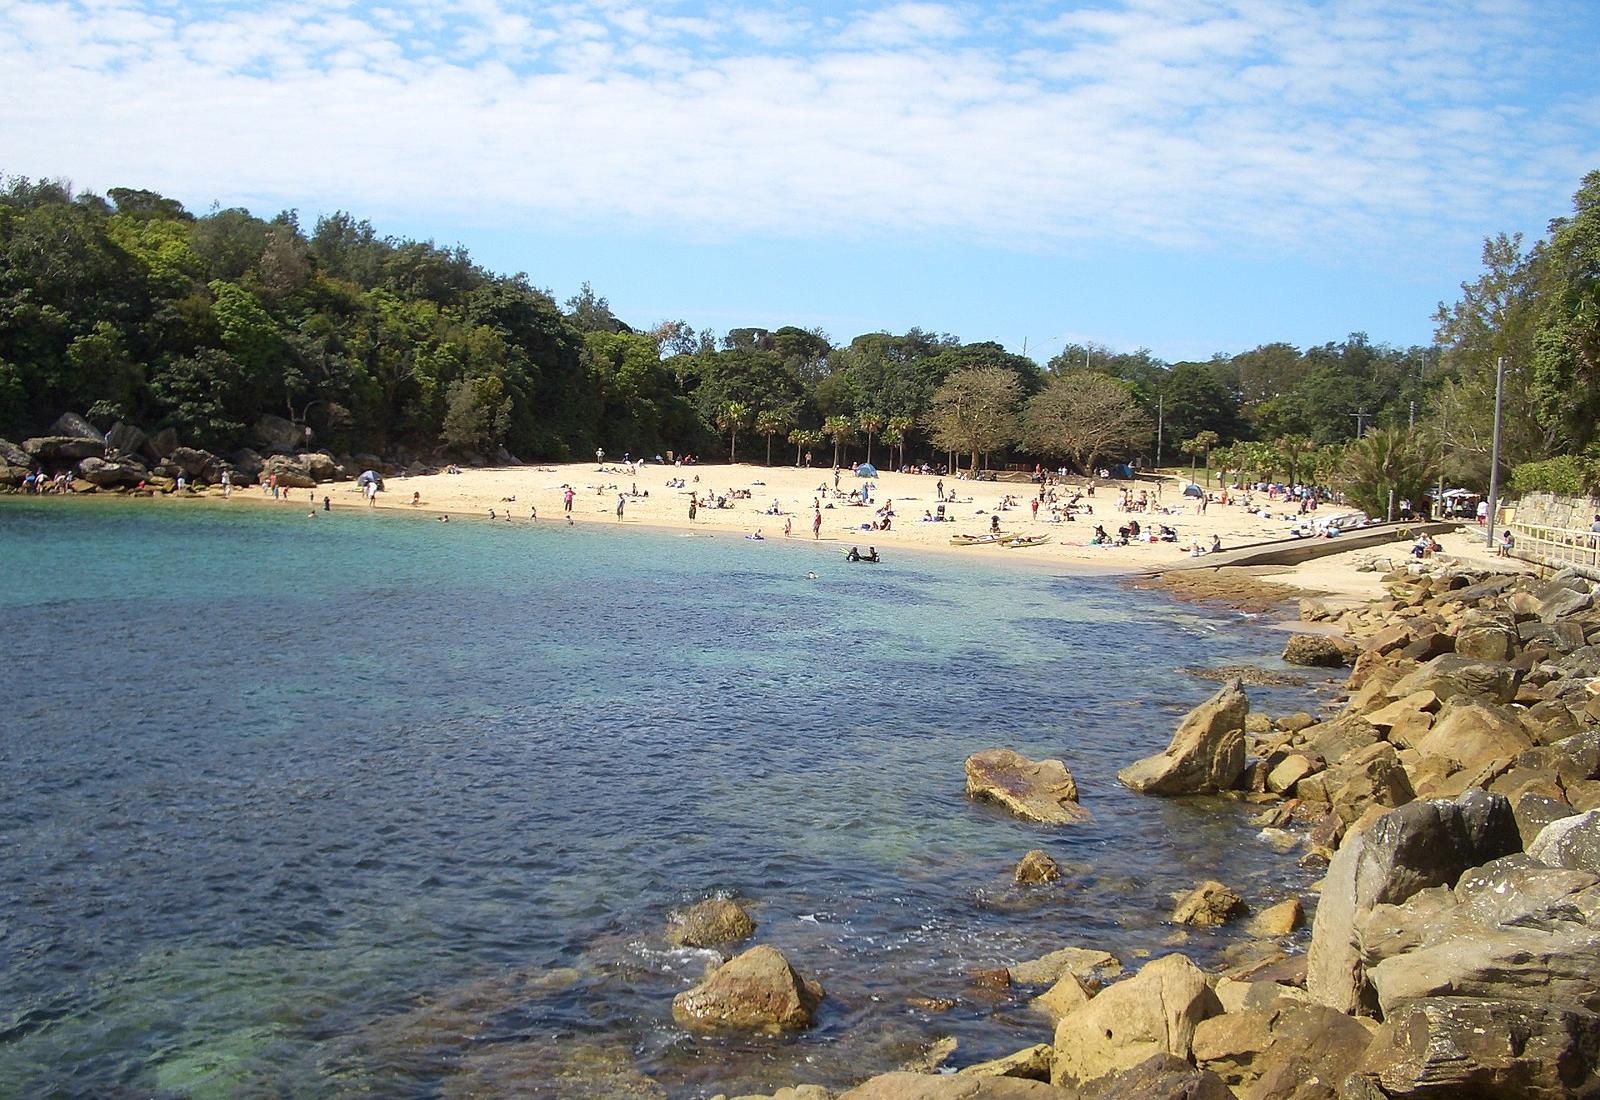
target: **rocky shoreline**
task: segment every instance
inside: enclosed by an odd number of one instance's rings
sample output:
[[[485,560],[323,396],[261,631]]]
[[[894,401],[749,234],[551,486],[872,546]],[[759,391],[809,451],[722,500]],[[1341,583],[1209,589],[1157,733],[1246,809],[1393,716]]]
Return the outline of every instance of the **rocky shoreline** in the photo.
[[[1250,918],[1255,957],[1223,973],[1205,973],[1180,952],[1155,959],[1125,978],[1110,954],[1071,948],[996,975],[996,981],[1051,984],[1035,1003],[1056,1023],[1038,1042],[1000,1059],[940,1074],[934,1066],[880,1075],[840,1094],[811,1084],[782,1089],[771,1100],[941,1100],[945,1098],[1245,1098],[1249,1100],[1376,1100],[1405,1097],[1587,1098],[1600,1095],[1600,618],[1594,584],[1571,572],[1545,579],[1441,565],[1389,573],[1387,599],[1339,612],[1305,599],[1301,619],[1339,632],[1289,638],[1285,659],[1309,666],[1354,666],[1327,716],[1253,714],[1241,683],[1232,680],[1185,718],[1166,751],[1125,767],[1119,778],[1132,789],[1167,798],[1218,792],[1259,807],[1259,823],[1284,834],[1304,865],[1326,865],[1306,953],[1283,949],[1302,915],[1300,898],[1285,899]],[[968,793],[1036,821],[1070,827],[1088,816],[1063,765],[995,751],[968,760]],[[1240,922],[1251,906],[1221,882],[1206,882],[1176,902],[1174,927]],[[1031,851],[1018,866],[1018,882],[1049,882],[1050,858]]]

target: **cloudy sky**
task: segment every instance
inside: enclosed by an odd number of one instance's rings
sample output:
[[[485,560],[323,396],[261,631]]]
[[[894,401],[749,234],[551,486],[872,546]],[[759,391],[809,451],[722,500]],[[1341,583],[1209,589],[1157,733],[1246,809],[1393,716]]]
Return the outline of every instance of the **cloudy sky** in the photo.
[[[183,4],[152,0],[0,0],[0,173],[68,179],[81,190],[148,186],[203,212],[215,202],[267,215],[294,206],[308,229],[319,214],[346,208],[386,233],[462,244],[491,269],[524,272],[563,299],[587,279],[632,324],[679,317],[698,327],[800,324],[840,337],[917,325],[1048,357],[1068,341],[1091,341],[1179,360],[1281,339],[1305,346],[1361,330],[1386,343],[1427,342],[1433,305],[1475,274],[1482,237],[1501,230],[1540,235],[1600,156],[1600,7],[1589,0],[1094,0],[1084,3],[791,4],[598,0],[540,4],[487,0]]]

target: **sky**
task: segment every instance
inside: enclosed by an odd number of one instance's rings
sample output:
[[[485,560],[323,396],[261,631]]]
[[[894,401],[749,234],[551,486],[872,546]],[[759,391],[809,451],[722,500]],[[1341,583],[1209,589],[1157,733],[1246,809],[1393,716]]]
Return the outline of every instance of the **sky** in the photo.
[[[241,205],[265,217],[293,207],[308,231],[320,215],[346,209],[388,235],[464,245],[484,267],[527,276],[563,300],[587,281],[635,328],[679,318],[698,328],[817,326],[841,343],[862,332],[922,329],[1000,343],[1044,362],[1068,343],[1089,342],[1178,362],[1282,340],[1305,347],[1364,331],[1372,341],[1407,346],[1432,340],[1432,311],[1478,273],[1482,239],[1499,231],[1541,236],[1600,158],[1600,8],[1593,0],[1103,0],[1084,2],[826,4],[648,0],[427,0],[168,3],[164,0],[0,0],[0,174],[69,180],[79,191],[148,187],[197,211]]]

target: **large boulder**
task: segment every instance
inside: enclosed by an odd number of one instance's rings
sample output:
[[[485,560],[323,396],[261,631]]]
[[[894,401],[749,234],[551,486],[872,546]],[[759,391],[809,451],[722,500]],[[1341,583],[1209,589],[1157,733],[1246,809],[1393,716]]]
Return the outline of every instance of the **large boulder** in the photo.
[[[710,898],[699,902],[673,915],[669,921],[666,934],[667,941],[678,946],[708,947],[745,940],[754,934],[756,925],[745,909],[736,902],[725,898]]]
[[[1521,849],[1521,840],[1507,799],[1474,789],[1454,801],[1413,802],[1382,815],[1367,828],[1348,837],[1331,862],[1314,919],[1306,985],[1313,999],[1343,1012],[1370,1011],[1376,1002],[1367,983],[1357,933],[1357,920],[1379,904],[1397,904],[1428,887],[1453,884],[1466,869]]]
[[[98,438],[71,436],[45,436],[25,439],[21,446],[32,463],[50,463],[77,462],[89,457],[103,457],[105,449],[103,440]]]
[[[1166,751],[1138,761],[1117,773],[1120,781],[1137,792],[1164,795],[1211,793],[1231,789],[1244,771],[1246,760],[1244,725],[1250,705],[1238,679],[1231,681],[1185,716]]]
[[[1536,613],[1543,623],[1552,623],[1568,617],[1593,606],[1594,600],[1593,594],[1587,582],[1576,576],[1563,579],[1554,579],[1534,593],[1537,602]]]
[[[145,454],[148,438],[145,433],[136,427],[117,421],[106,433],[104,438],[107,454],[113,453],[123,456],[140,456],[144,458],[153,457]]]
[[[1021,818],[1045,824],[1060,825],[1088,820],[1090,816],[1077,802],[1078,790],[1072,775],[1061,761],[1052,759],[1032,761],[1009,749],[998,748],[979,751],[966,759],[966,795],[973,800],[997,803]]]
[[[1375,1035],[1358,1070],[1358,1077],[1376,1084],[1384,1097],[1496,1098],[1500,1100],[1549,1100],[1600,1095],[1596,1072],[1600,1060],[1600,1016],[1572,1007],[1455,997],[1439,997],[1414,1000],[1398,1006]]]
[[[1198,1069],[1181,1058],[1165,1054],[1157,1054],[1128,1069],[1096,1079],[1064,1097],[1057,1093],[1059,1100],[1182,1100],[1232,1100],[1232,1095],[1221,1078],[1207,1070]]]
[[[266,414],[259,418],[253,426],[253,434],[258,441],[267,447],[291,450],[302,445],[306,437],[304,429],[288,420],[274,415]]]
[[[324,452],[309,452],[302,456],[306,469],[316,481],[323,482],[335,480],[341,476],[342,471],[332,456]]]
[[[146,478],[148,472],[143,464],[132,458],[124,458],[113,461],[91,457],[81,460],[78,466],[78,476],[102,489],[136,485]]]
[[[1453,653],[1446,653],[1433,658],[1395,682],[1388,690],[1389,697],[1396,699],[1422,691],[1430,691],[1442,701],[1461,694],[1486,696],[1501,704],[1514,701],[1525,671],[1505,661],[1482,660]]]
[[[1450,771],[1479,771],[1495,760],[1511,761],[1533,747],[1533,741],[1515,714],[1506,708],[1474,700],[1450,702],[1443,708],[1434,724],[1417,742],[1415,747],[1422,756],[1448,761]]]
[[[68,412],[61,415],[49,428],[49,435],[92,439],[105,443],[107,438],[88,421],[80,415]]]
[[[1330,771],[1327,786],[1333,811],[1347,824],[1354,823],[1373,806],[1393,808],[1411,801],[1415,795],[1408,777],[1393,746],[1382,740],[1353,752]]]
[[[314,488],[318,482],[311,476],[309,465],[302,460],[304,456],[272,455],[264,461],[259,478],[263,483],[276,475],[278,486],[288,488]]]
[[[178,438],[175,430],[169,427],[159,430],[149,437],[148,441],[147,456],[158,461],[164,459],[178,447]]]
[[[677,995],[672,1002],[673,1017],[683,1026],[710,1029],[750,1029],[776,1032],[803,1029],[812,1025],[815,1009],[825,994],[818,982],[800,976],[777,949],[763,945],[747,950],[714,971],[702,984]]]
[[[186,447],[177,447],[167,457],[167,462],[178,467],[190,481],[213,484],[219,483],[224,465],[218,457],[210,452],[202,449]]]
[[[0,439],[0,463],[19,468],[30,468],[32,463],[32,456],[21,447],[8,440]]]
[[[1528,847],[1528,856],[1551,866],[1585,871],[1594,874],[1600,874],[1600,810],[1592,810],[1579,815],[1565,817],[1548,824]]]
[[[1302,666],[1338,668],[1346,664],[1346,650],[1328,636],[1315,634],[1297,634],[1288,639],[1281,658],[1288,663]]]
[[[1139,1064],[1153,1055],[1168,1054],[1187,1060],[1196,1026],[1204,1019],[1222,1010],[1202,971],[1183,955],[1170,955],[1147,964],[1135,976],[1112,985],[1058,1022],[1055,1034],[1052,1084],[1083,1083]]]
[[[1343,1079],[1359,1065],[1372,1036],[1365,1023],[1324,1006],[1299,1004],[1282,999],[1269,1007],[1210,1017],[1197,1027],[1193,1041],[1193,1054],[1197,1064],[1218,1074],[1241,1096],[1259,1100],[1294,1097],[1299,1100],[1333,1100]]]

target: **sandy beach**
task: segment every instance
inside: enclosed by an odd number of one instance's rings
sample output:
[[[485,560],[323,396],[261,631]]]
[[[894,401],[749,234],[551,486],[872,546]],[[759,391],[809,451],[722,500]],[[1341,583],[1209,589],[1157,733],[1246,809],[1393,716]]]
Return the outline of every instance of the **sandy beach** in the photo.
[[[564,496],[568,485],[575,492],[570,514],[573,524],[656,527],[822,543],[835,550],[875,547],[886,558],[903,549],[955,553],[967,558],[1107,572],[1133,572],[1188,561],[1191,544],[1209,547],[1216,536],[1224,547],[1285,535],[1294,520],[1291,507],[1251,515],[1242,504],[1210,502],[1202,515],[1195,499],[1182,496],[1185,479],[1172,477],[1093,482],[1092,496],[1083,477],[1069,477],[1053,486],[1060,505],[1078,496],[1078,511],[1071,521],[1052,522],[1050,504],[1032,510],[1038,486],[1027,482],[993,482],[884,471],[874,480],[828,469],[725,463],[683,467],[592,462],[464,470],[460,473],[388,478],[372,509],[471,519],[527,523],[565,523]],[[1162,523],[1178,531],[1178,543],[1131,542],[1126,546],[1089,544],[1097,523],[1113,536],[1132,519],[1146,530]],[[369,508],[353,481],[290,491],[289,503],[304,504],[328,496],[334,509]],[[952,536],[987,534],[997,514],[1004,534],[1048,537],[1042,545],[1016,548],[952,545]],[[1147,511],[1123,511],[1122,491],[1149,499]],[[254,487],[235,491],[237,497],[282,505]],[[892,507],[890,530],[873,529],[885,504]],[[939,485],[945,493],[944,523],[923,519],[939,513]],[[871,503],[851,502],[849,493],[868,487]],[[819,504],[823,521],[815,539],[811,527]],[[700,500],[691,519],[691,493]]]
[[[637,465],[593,462],[477,469],[388,479],[369,510],[476,521],[528,524],[571,523],[618,528],[641,526],[815,544],[832,552],[873,547],[887,560],[900,550],[954,554],[976,563],[1127,574],[1191,562],[1190,546],[1209,547],[1215,537],[1225,547],[1286,536],[1296,519],[1294,506],[1254,493],[1254,513],[1236,490],[1226,505],[1213,498],[1202,512],[1196,499],[1182,495],[1187,477],[1150,475],[1130,481],[1066,478],[1053,485],[1058,504],[1078,498],[1076,515],[1053,521],[1050,504],[1032,509],[1038,486],[1028,482],[994,482],[890,472],[865,480],[841,469],[836,480],[832,469],[743,464]],[[1375,558],[1402,562],[1409,546],[1397,542],[1392,549],[1348,551],[1279,571],[1261,570],[1260,578],[1355,601],[1379,597],[1382,573],[1359,568]],[[288,498],[275,501],[259,487],[238,489],[234,498],[284,507],[328,500],[334,509],[369,509],[361,490],[351,481],[288,491]],[[1123,545],[1091,545],[1097,523],[1113,536],[1133,519],[1145,530],[1164,524],[1178,531],[1177,543],[1136,541]],[[1495,560],[1475,527],[1440,537],[1446,555],[1485,563]],[[1002,533],[1048,538],[1036,547],[954,546],[952,536],[987,534],[998,515]],[[1121,504],[1125,490],[1134,502],[1145,493],[1148,510],[1123,511]],[[892,507],[889,530],[881,530],[880,508]],[[923,518],[939,514],[941,484],[945,495],[943,523]],[[814,539],[811,525],[819,504],[823,521]],[[871,503],[851,501],[866,485]],[[568,486],[574,492],[570,513],[563,506]],[[699,499],[691,519],[691,494]]]

